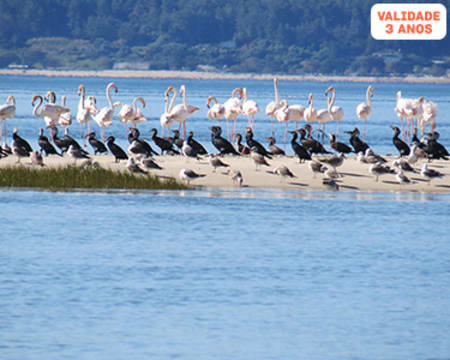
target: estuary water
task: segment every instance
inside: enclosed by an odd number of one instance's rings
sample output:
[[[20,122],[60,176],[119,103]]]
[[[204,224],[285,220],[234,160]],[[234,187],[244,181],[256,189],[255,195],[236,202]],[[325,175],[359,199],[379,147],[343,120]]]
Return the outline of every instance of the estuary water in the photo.
[[[8,189],[0,190],[0,359],[12,359],[225,359],[450,359],[450,238],[449,234],[450,194],[419,194],[255,190],[246,188],[237,190],[162,191],[60,192]],[[69,106],[75,111],[77,102],[76,89],[83,82],[88,92],[98,97],[100,107],[106,104],[103,94],[107,79],[1,77],[0,98],[16,94],[18,117],[8,123],[8,128],[15,126],[32,144],[44,122],[31,116],[31,96],[54,89],[58,96],[69,93]],[[398,121],[393,113],[396,91],[401,89],[407,97],[426,96],[439,104],[438,128],[443,144],[449,144],[448,99],[449,85],[375,84],[374,111],[368,131],[368,140],[380,153],[392,152],[390,125]],[[222,102],[235,86],[247,86],[263,106],[273,97],[272,82],[186,80],[189,103],[202,106],[201,113],[188,124],[199,140],[212,150],[204,106],[208,94],[216,93]],[[161,94],[169,84],[180,85],[184,80],[114,79],[119,88],[118,99],[130,102],[134,96],[143,95],[150,105],[145,114],[151,119],[141,127],[143,133],[158,124],[163,107]],[[368,84],[338,83],[336,89],[349,116],[341,125],[342,130],[359,124],[353,109],[363,98]],[[280,82],[280,91],[301,101],[309,91],[320,93],[329,85],[313,82]],[[255,122],[259,139],[271,131],[270,122],[261,114]],[[123,135],[123,126],[116,123],[106,131],[118,138]],[[79,129],[74,125],[71,134],[77,136]],[[247,122],[241,119],[240,132]]]

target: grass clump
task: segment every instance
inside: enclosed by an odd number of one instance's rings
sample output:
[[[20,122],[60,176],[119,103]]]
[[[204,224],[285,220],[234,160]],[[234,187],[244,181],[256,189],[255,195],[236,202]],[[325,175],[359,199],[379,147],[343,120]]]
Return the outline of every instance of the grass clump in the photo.
[[[0,168],[0,187],[25,187],[29,188],[54,189],[87,188],[85,189],[156,189],[179,190],[188,189],[188,187],[175,179],[171,178],[166,180],[161,180],[157,177],[151,174],[147,175],[137,176],[125,171],[118,171],[100,168],[82,168],[74,166],[61,167],[57,168],[37,168],[21,166]]]

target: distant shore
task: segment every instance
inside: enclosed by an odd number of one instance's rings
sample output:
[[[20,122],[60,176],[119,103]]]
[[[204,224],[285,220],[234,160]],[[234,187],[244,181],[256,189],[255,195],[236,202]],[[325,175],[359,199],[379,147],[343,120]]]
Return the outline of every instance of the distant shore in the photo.
[[[67,70],[61,71],[54,70],[18,69],[0,69],[0,75],[29,76],[64,77],[91,77],[114,78],[142,78],[165,79],[173,78],[194,79],[202,79],[206,80],[211,79],[248,80],[271,80],[275,75],[269,74],[229,73],[194,71],[151,70],[146,71],[130,70],[111,70],[91,71],[75,70],[71,71]],[[381,77],[367,76],[339,76],[317,75],[276,75],[279,79],[287,81],[309,81],[332,82],[368,82],[375,83],[379,82],[402,83],[435,83],[450,84],[450,77],[414,77],[410,76],[402,77],[391,77],[385,76]]]

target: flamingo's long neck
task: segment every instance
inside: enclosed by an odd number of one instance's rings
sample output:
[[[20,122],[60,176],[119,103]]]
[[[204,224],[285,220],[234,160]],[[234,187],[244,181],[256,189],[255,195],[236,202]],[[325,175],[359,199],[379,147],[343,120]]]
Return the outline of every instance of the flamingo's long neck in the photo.
[[[367,103],[370,109],[372,108],[371,98],[370,93],[370,88],[368,88],[366,94]]]
[[[85,91],[84,87],[82,88],[81,89],[81,90],[79,106],[80,107],[83,109],[85,109]]]
[[[40,113],[37,112],[43,101],[42,97],[40,96],[38,96],[37,99],[39,100],[37,104],[35,106],[33,110],[33,114],[34,116],[39,118],[42,117],[42,112]]]
[[[327,98],[328,104],[328,110],[330,113],[331,115],[331,110],[334,104],[336,95],[334,91],[332,91],[331,100],[328,96]]]
[[[186,109],[187,109],[188,106],[186,96],[186,91],[184,87],[180,90],[183,92],[183,102]]]
[[[172,91],[173,93],[172,98],[168,107],[168,111],[166,112],[171,112],[174,106],[175,101],[177,96],[177,92],[176,89],[173,89]]]
[[[65,107],[66,105],[66,96],[64,96],[66,95],[62,96],[62,106]]]
[[[313,109],[313,95],[310,95],[310,99],[309,104],[310,102],[309,109],[312,113]]]
[[[243,88],[243,97],[244,103],[247,102],[247,89],[245,88]]]
[[[113,106],[112,98],[110,93],[112,86],[110,85],[108,86],[107,87],[106,91],[106,95],[109,105],[110,109],[114,109],[114,104]]]
[[[276,105],[278,105],[280,101],[279,95],[278,82],[278,81],[275,77],[274,82],[275,97],[275,101]]]

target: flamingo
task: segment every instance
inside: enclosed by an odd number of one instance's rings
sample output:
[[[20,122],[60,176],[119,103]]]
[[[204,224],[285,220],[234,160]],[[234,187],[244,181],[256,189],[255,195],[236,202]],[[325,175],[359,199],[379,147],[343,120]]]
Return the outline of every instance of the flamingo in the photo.
[[[304,118],[306,122],[315,122],[317,119],[317,111],[313,106],[313,95],[311,92],[308,96],[308,102],[309,106],[305,109],[304,114]]]
[[[186,122],[187,117],[191,115],[196,111],[200,110],[200,108],[189,104],[187,104],[186,95],[186,89],[185,85],[180,86],[179,95],[183,94],[183,104],[179,104],[172,109],[168,116],[168,120],[179,122],[183,124],[184,140],[186,137]]]
[[[171,128],[170,127],[174,121],[169,118],[169,115],[173,108],[175,100],[177,96],[177,92],[175,88],[173,86],[169,86],[165,93],[165,111],[160,117],[160,122],[162,129],[162,136],[164,139],[164,131],[165,127]],[[169,105],[169,95],[173,91],[173,95]]]
[[[132,106],[128,104],[123,104],[118,114],[118,118],[120,122],[125,124],[125,129],[127,134],[127,124],[132,123],[136,129],[137,124],[143,122],[148,121],[143,115],[142,111],[137,107],[137,101],[140,101],[143,107],[147,106],[146,105],[145,100],[141,97],[137,97],[133,99]]]
[[[288,126],[288,121],[295,121],[297,126],[299,120],[300,121],[304,117],[305,109],[302,105],[289,105],[286,100],[282,100],[279,104],[280,108],[275,111],[275,116],[278,122],[286,122],[286,127],[284,135],[284,142],[286,145]]]
[[[424,98],[423,102],[422,103],[422,112],[419,117],[419,126],[423,135],[425,131],[425,125],[429,123],[431,123],[431,129],[433,133],[436,127],[436,119],[438,111],[437,104]]]
[[[2,127],[2,134],[0,137],[3,137],[5,147],[7,147],[7,140],[6,123],[6,119],[12,118],[16,116],[16,112],[15,99],[13,95],[9,95],[6,101],[6,103],[0,106],[0,120],[3,122]]]
[[[416,117],[420,118],[423,111],[421,104],[425,98],[421,97],[417,99],[407,98],[403,98],[401,91],[398,91],[396,97],[397,102],[396,103],[395,111],[397,115],[401,120],[402,136],[403,141],[404,139],[404,134],[403,119],[406,118],[407,120],[407,130],[406,132],[409,136],[409,125],[411,121]]]
[[[243,101],[242,110],[243,114],[247,115],[250,127],[253,132],[254,128],[254,115],[255,115],[259,112],[259,108],[255,101],[253,100],[248,100],[247,95],[247,89],[243,87]]]
[[[68,112],[62,113],[59,118],[58,123],[60,126],[65,127],[70,126],[72,123],[73,117],[70,111]],[[62,97],[62,106],[65,107],[66,105],[66,100],[67,98],[64,94]]]
[[[209,119],[215,121],[217,120],[220,127],[220,119],[224,117],[225,115],[225,109],[224,105],[220,104],[214,96],[209,96],[207,100],[206,106],[209,109],[207,115]],[[210,104],[212,100],[216,103],[211,107]]]
[[[372,107],[371,98],[373,95],[374,89],[372,85],[369,85],[366,92],[366,98],[367,104],[363,102],[358,105],[356,109],[356,113],[359,119],[364,119],[363,138],[364,139],[365,139],[366,131],[366,126],[367,120],[371,114],[372,110]]]
[[[338,123],[336,131],[336,137],[338,137],[340,121],[344,116],[344,110],[342,107],[338,106],[334,106],[335,99],[336,97],[336,93],[334,87],[335,86],[330,86],[325,92],[326,97],[327,95],[328,109],[332,120],[336,120]],[[328,96],[329,91],[330,92],[332,93],[331,98],[331,100]]]
[[[64,113],[71,111],[67,108],[53,103],[49,103],[42,105],[43,99],[41,95],[34,95],[32,99],[32,106],[34,107],[33,111],[33,115],[38,118],[43,118],[46,124],[46,128],[54,128],[58,124],[60,115]],[[37,104],[35,106],[36,100],[39,100]],[[40,113],[37,112],[40,107]]]
[[[110,93],[113,88],[117,94],[118,90],[117,86],[112,82],[107,85],[106,90],[106,95],[109,107],[103,107],[97,114],[93,116],[94,121],[96,122],[101,129],[103,143],[105,140],[105,127],[112,125],[112,121],[115,109],[116,106],[120,106],[121,102],[113,103],[112,100],[111,93]]]
[[[243,92],[243,88],[235,88],[232,92],[232,96],[223,104],[225,108],[225,115],[224,115],[227,120],[227,130],[228,138],[230,138],[229,134],[228,121],[230,118],[233,122],[232,134],[232,138],[234,138],[236,127],[236,119],[238,115],[242,113],[242,105],[241,101]],[[239,97],[235,97],[237,93],[239,93]]]
[[[90,104],[86,104],[85,97],[85,88],[83,85],[79,85],[78,90],[78,94],[80,98],[78,106],[76,118],[78,123],[80,123],[81,133],[82,131],[82,137],[84,137],[83,131],[83,124],[87,123],[88,133],[90,133],[90,120],[92,115],[99,111],[95,107],[96,102],[94,97],[90,96],[88,99],[90,100]]]
[[[138,123],[139,124],[147,121],[147,119],[143,114],[142,110],[141,109],[137,107],[137,101],[141,102],[143,108],[145,108],[146,104],[145,100],[141,97],[137,97],[133,99],[133,108],[134,116],[130,121],[134,126],[135,129]]]
[[[278,78],[274,77],[274,81],[275,101],[271,101],[266,107],[265,110],[266,116],[267,114],[270,118],[271,123],[272,127],[272,135],[274,135],[274,127],[273,120],[274,116],[276,119],[276,111],[281,107],[280,104],[279,94],[278,83]]]

